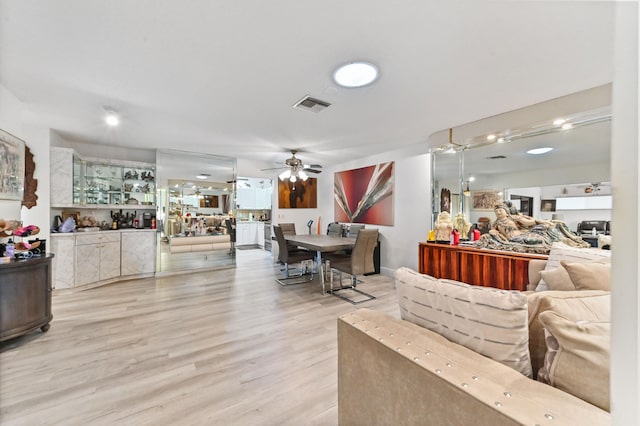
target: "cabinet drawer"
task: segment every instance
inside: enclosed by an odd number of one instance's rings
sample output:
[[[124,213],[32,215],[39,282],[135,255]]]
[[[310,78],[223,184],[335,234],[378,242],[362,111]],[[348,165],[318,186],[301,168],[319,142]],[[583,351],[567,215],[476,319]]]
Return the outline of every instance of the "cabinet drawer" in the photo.
[[[76,235],[76,246],[101,243],[112,242],[120,242],[120,232],[105,232],[103,233],[95,233],[83,235]]]

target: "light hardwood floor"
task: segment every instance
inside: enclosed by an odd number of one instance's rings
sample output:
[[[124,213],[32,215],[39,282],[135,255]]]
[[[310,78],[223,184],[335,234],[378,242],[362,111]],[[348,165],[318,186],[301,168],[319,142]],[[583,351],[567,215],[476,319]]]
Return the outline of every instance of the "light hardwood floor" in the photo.
[[[392,278],[380,275],[366,276],[360,288],[377,296],[376,300],[354,306],[336,297],[321,295],[319,282],[283,287],[273,281],[280,265],[274,265],[270,254],[262,250],[238,251],[236,269],[128,281],[84,291],[53,294],[53,320],[47,333],[36,332],[2,344],[0,351],[0,424],[6,425],[337,425],[337,363],[336,320],[341,315],[363,306],[399,316]]]

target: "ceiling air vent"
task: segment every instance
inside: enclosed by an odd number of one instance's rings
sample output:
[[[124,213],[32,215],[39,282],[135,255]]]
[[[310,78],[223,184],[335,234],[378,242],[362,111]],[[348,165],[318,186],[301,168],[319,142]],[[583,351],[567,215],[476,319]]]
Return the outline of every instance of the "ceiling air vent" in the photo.
[[[298,109],[315,112],[319,112],[330,106],[331,104],[327,102],[314,98],[308,95],[306,95],[292,106]]]
[[[503,155],[495,155],[497,156],[492,156],[486,158],[488,159],[506,159],[507,157]]]

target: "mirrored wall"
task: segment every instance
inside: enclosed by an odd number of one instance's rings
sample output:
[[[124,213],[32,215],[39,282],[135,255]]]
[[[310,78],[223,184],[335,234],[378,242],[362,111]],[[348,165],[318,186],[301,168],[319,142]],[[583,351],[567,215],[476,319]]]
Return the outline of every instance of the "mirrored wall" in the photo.
[[[177,272],[189,270],[227,268],[235,266],[235,232],[232,224],[227,220],[233,217],[235,201],[236,164],[233,158],[213,155],[171,150],[158,150],[156,154],[157,194],[157,221],[158,233],[157,272]]]
[[[593,109],[585,110],[584,93],[573,95],[577,104],[572,106],[571,95],[563,99],[563,110],[542,104],[531,107],[531,116],[527,122],[527,107],[514,114],[499,116],[440,132],[441,145],[432,150],[432,195],[433,221],[445,207],[454,217],[461,211],[472,224],[487,218],[494,221],[493,206],[500,200],[510,200],[522,213],[542,219],[556,219],[565,221],[574,232],[579,222],[586,220],[611,220],[610,153],[611,128],[610,99],[610,85],[592,90],[600,100],[585,104]],[[541,110],[547,117],[543,120],[539,120]],[[518,121],[509,124],[510,118]]]

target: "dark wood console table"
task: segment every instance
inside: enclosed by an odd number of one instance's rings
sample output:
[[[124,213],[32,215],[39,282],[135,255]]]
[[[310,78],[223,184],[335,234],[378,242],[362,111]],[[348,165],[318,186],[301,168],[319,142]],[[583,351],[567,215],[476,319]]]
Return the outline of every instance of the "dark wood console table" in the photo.
[[[491,250],[445,244],[429,243],[421,242],[419,246],[419,272],[435,277],[455,280],[470,284],[510,290],[517,290],[524,291],[529,283],[528,274],[528,265],[530,260],[535,259],[547,260],[548,256],[542,255]]]
[[[45,332],[49,329],[52,317],[51,308],[51,300],[52,288],[51,283],[53,254],[47,254],[42,256],[25,259],[14,259],[7,263],[0,264],[0,341],[7,340],[27,333],[38,328]]]

